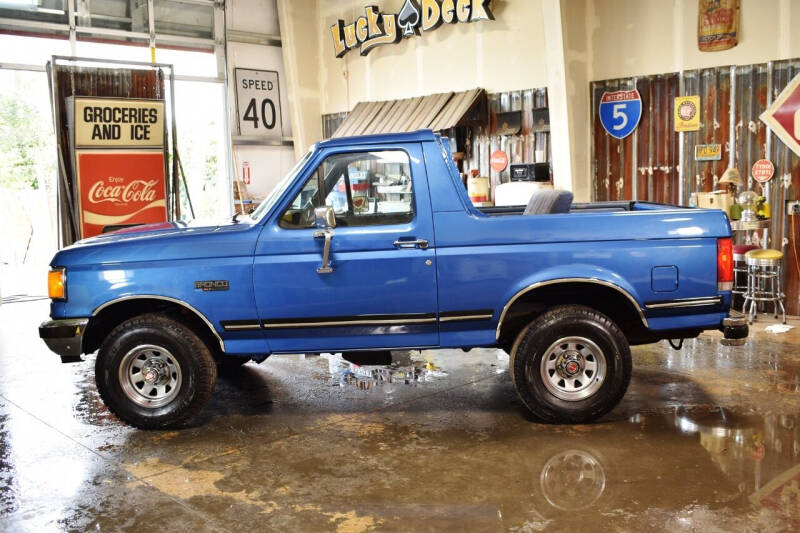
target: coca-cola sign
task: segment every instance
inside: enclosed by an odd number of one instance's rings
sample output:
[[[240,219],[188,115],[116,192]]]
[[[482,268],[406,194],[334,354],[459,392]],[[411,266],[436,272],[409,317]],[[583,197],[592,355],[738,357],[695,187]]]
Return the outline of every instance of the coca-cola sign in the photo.
[[[155,199],[156,191],[153,189],[158,182],[154,180],[147,181],[143,180],[135,180],[123,185],[124,178],[111,176],[108,178],[111,183],[105,184],[101,181],[95,182],[91,187],[88,194],[88,199],[89,203],[142,201],[151,202]]]
[[[163,151],[76,151],[77,170],[79,190],[79,206],[82,238],[100,234],[105,226],[114,226],[162,222],[167,221],[164,161]]]

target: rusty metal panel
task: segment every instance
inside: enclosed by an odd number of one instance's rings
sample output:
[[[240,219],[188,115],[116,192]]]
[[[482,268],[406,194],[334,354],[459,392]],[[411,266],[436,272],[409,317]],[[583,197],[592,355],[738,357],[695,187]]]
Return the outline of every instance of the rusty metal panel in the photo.
[[[714,190],[721,176],[730,165],[736,167],[747,182],[741,190],[751,189],[765,196],[770,204],[772,216],[767,242],[760,232],[736,232],[735,239],[783,250],[785,257],[786,311],[796,314],[798,310],[800,244],[795,239],[800,236],[800,221],[785,215],[785,201],[800,199],[800,158],[770,132],[758,117],[800,70],[800,60],[785,60],[759,64],[712,68],[616,80],[595,81],[590,84],[592,107],[592,191],[594,200],[637,199],[686,205],[693,192]],[[641,94],[643,114],[634,136],[621,143],[607,135],[599,120],[598,109],[601,92],[630,87],[634,84]],[[676,134],[672,122],[674,96],[697,94],[701,99],[701,126],[698,131]],[[763,188],[750,177],[752,164],[760,158],[768,158],[776,165],[775,177]],[[697,144],[721,144],[724,151],[721,161],[695,162],[694,149]]]
[[[373,134],[384,133],[393,131],[391,128],[397,110],[402,104],[402,100],[395,100],[393,101],[387,101],[381,109],[380,114],[376,115],[369,128],[362,132],[364,134]]]
[[[369,105],[369,102],[359,102],[347,116],[347,118],[341,123],[332,136],[334,138],[348,136],[353,129],[355,124],[360,120]]]
[[[411,100],[406,113],[400,119],[397,124],[398,131],[404,132],[411,131],[410,128],[415,116],[421,113],[425,99],[424,97],[416,97],[411,99]]]
[[[419,109],[417,116],[413,117],[408,126],[406,131],[414,131],[420,129],[426,128],[440,111],[447,101],[452,97],[453,93],[441,93],[424,97]]]
[[[484,89],[474,89],[467,91],[457,93],[449,100],[440,113],[429,125],[430,129],[437,131],[448,129],[456,126],[472,107],[475,103],[484,93]]]

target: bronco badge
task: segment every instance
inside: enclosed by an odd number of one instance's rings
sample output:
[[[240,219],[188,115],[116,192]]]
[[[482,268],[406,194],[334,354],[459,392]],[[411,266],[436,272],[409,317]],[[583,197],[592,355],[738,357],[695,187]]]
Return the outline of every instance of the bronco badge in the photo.
[[[206,281],[195,281],[194,286],[195,290],[210,291],[229,291],[229,280],[208,280]]]

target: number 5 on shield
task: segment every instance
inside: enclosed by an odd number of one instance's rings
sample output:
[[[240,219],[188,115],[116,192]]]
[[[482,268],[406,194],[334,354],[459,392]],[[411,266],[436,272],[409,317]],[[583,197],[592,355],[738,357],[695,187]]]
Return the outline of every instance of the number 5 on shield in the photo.
[[[628,122],[628,118],[624,111],[626,104],[624,103],[620,103],[613,105],[613,119],[620,119],[622,121],[612,126],[612,129],[617,130],[624,129]]]

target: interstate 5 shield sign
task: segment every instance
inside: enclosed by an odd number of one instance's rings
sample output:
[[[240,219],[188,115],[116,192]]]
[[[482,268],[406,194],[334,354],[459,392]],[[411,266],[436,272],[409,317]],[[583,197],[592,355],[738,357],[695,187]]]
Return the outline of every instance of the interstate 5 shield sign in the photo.
[[[610,92],[603,92],[600,103],[600,120],[605,130],[613,137],[621,139],[629,135],[637,126],[642,114],[642,104],[639,92],[635,90],[630,90]]]

